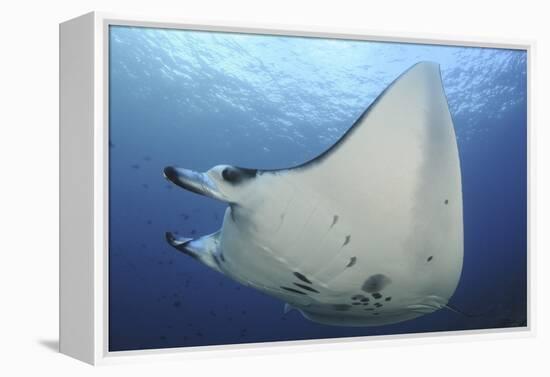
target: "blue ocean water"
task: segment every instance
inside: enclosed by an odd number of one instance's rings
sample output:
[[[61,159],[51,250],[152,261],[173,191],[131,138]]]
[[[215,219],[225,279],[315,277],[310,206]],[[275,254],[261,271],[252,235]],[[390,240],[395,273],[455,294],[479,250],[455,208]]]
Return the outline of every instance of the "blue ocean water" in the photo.
[[[127,27],[110,27],[110,47],[109,266],[109,347],[110,351],[309,339],[526,326],[527,320],[527,64],[525,51],[514,50],[270,36]],[[165,242],[164,233],[169,230],[191,238],[217,231],[221,225],[225,204],[180,189],[162,178],[163,167],[171,165],[202,171],[221,163],[257,168],[284,168],[313,158],[334,143],[387,85],[413,64],[423,60],[439,62],[457,135],[462,173],[464,212],[464,265],[460,283],[450,303],[468,316],[444,309],[408,322],[378,327],[335,327],[310,322],[295,311],[283,315],[283,302],[239,284],[173,249]]]

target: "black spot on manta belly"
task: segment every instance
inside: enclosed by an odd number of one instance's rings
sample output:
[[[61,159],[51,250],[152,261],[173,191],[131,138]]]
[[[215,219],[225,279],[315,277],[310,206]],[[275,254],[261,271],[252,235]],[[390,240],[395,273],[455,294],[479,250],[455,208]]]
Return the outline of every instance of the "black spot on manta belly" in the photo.
[[[298,272],[294,272],[293,274],[299,279],[304,282],[309,284],[313,284],[307,277],[302,274]]]
[[[433,256],[429,256],[427,259],[427,262],[430,262],[433,258]]]
[[[312,292],[319,293],[319,291],[309,286],[303,284],[297,283],[292,283],[295,285],[305,290]]]
[[[370,293],[378,292],[385,288],[389,284],[391,283],[391,279],[383,274],[375,274],[367,278],[361,287],[363,291]]]
[[[334,214],[332,223],[330,227],[331,229],[338,221],[339,217],[338,215],[335,215]]]
[[[380,299],[382,296],[380,293],[376,292],[371,295],[376,299]]]
[[[446,205],[450,202],[449,201],[447,198],[444,202],[445,206]]]
[[[351,267],[356,264],[357,259],[354,255],[353,257],[351,257],[347,265],[346,266],[347,268]]]
[[[345,240],[342,246],[342,247],[347,245],[350,241],[351,239],[351,235],[347,235],[345,238]]]
[[[303,292],[293,288],[281,286],[281,288],[290,292],[291,292],[302,295],[307,295],[307,294]]]

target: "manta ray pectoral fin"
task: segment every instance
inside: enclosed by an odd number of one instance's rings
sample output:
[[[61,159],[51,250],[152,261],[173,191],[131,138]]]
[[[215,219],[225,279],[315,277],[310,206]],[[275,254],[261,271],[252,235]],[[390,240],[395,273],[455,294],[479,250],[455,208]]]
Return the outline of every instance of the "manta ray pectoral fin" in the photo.
[[[220,265],[220,259],[217,257],[219,241],[218,242],[219,232],[196,239],[177,237],[172,232],[167,232],[165,235],[167,242],[176,249],[189,256],[200,261],[204,264],[216,270],[221,272]]]

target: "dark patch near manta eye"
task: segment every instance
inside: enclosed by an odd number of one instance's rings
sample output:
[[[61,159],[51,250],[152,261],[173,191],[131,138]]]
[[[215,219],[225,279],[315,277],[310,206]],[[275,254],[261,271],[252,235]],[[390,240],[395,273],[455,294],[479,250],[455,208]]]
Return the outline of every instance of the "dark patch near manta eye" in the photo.
[[[225,262],[225,258],[223,254],[220,254],[220,257],[221,261]]]
[[[281,286],[281,288],[290,292],[296,293],[298,294],[305,295],[307,294],[303,292],[296,289],[287,287]]]
[[[257,169],[251,169],[231,167],[227,167],[223,169],[222,174],[223,179],[229,183],[236,184],[240,183],[245,180],[255,177],[257,173]]]
[[[217,266],[220,267],[220,261],[216,255],[214,255],[213,258]]]
[[[433,256],[429,256],[427,259],[427,262],[430,262],[433,258]]]
[[[309,284],[313,284],[307,277],[302,274],[298,272],[294,272],[293,274],[299,279],[304,282]]]
[[[319,291],[309,286],[303,284],[297,283],[292,283],[295,285],[305,290],[312,292],[319,293]]]
[[[391,283],[391,279],[385,275],[381,274],[375,274],[366,279],[362,286],[362,290],[371,293],[380,291],[389,284]]]
[[[336,304],[332,305],[333,309],[339,311],[346,311],[350,310],[352,306],[347,304]]]

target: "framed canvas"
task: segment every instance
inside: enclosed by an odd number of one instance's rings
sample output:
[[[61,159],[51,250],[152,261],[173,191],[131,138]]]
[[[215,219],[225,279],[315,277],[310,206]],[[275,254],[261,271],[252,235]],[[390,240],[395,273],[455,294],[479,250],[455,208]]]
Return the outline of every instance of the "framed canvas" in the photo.
[[[533,330],[530,312],[529,187],[529,90],[532,43],[522,42],[426,38],[422,36],[227,24],[199,25],[187,22],[90,13],[60,25],[60,351],[92,364],[149,357],[183,357],[194,351],[235,352],[342,344],[366,345],[365,341],[410,338],[528,334]]]

